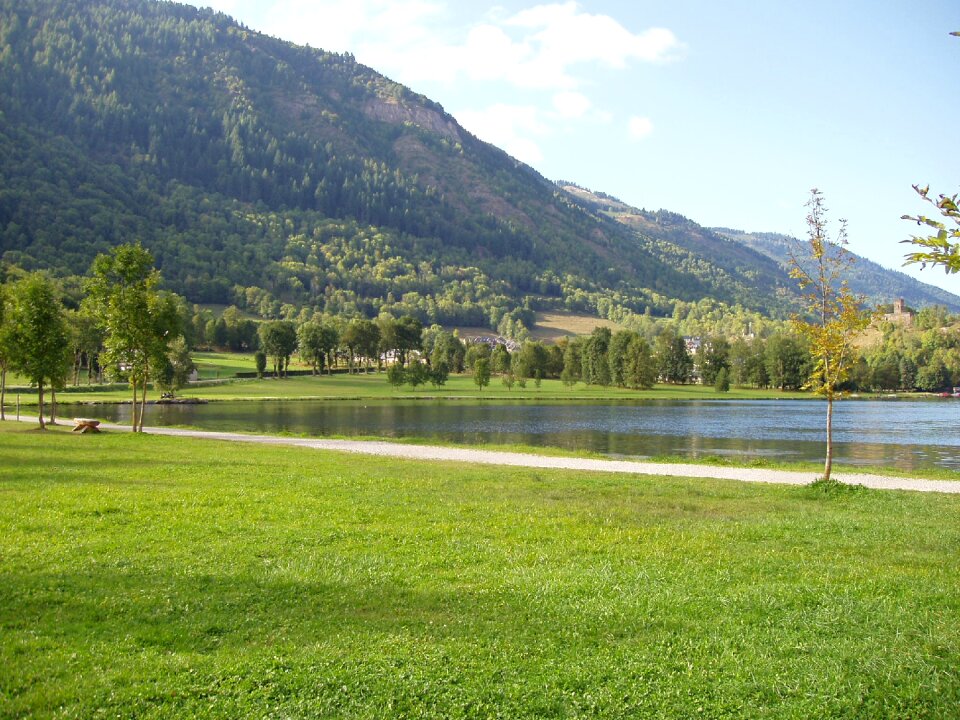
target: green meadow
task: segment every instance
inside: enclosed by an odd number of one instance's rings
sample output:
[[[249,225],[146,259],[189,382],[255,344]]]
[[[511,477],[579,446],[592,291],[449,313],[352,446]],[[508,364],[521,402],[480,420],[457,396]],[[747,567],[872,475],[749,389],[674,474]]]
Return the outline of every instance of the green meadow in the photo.
[[[789,487],[714,481],[456,465],[121,433],[77,436],[61,426],[46,433],[4,422],[0,434],[0,718],[583,718],[953,718],[960,702],[960,497],[825,486]]]
[[[386,399],[469,398],[480,400],[503,399],[536,401],[662,399],[782,399],[813,398],[810,393],[735,388],[726,393],[718,393],[713,388],[696,385],[659,385],[652,390],[640,391],[623,388],[591,386],[581,383],[568,387],[558,380],[543,380],[539,388],[530,380],[524,388],[516,384],[509,390],[496,375],[482,391],[474,382],[472,375],[452,375],[444,386],[422,385],[414,388],[407,384],[396,389],[388,383],[384,373],[291,376],[286,378],[238,379],[232,376],[237,372],[252,372],[253,368],[244,366],[244,357],[218,353],[199,360],[201,382],[176,391],[177,397],[213,400],[265,399]],[[126,385],[88,386],[81,383],[58,393],[58,402],[66,404],[96,402],[127,402],[130,394]],[[36,404],[36,390],[25,386],[8,388],[7,399],[8,408],[19,393],[22,404]],[[152,390],[148,399],[159,399],[159,391]]]

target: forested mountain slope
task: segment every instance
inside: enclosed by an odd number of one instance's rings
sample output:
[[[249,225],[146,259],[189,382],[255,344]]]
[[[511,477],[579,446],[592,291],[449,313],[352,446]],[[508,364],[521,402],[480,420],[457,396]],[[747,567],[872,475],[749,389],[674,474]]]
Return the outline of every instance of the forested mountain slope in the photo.
[[[168,286],[194,302],[235,303],[265,315],[278,314],[283,304],[336,313],[374,315],[383,310],[418,315],[423,321],[491,325],[528,322],[533,307],[594,311],[601,301],[666,315],[675,301],[710,297],[769,313],[784,312],[790,282],[776,264],[746,249],[735,257],[715,248],[718,238],[691,224],[618,221],[466,131],[438,105],[343,55],[297,46],[258,33],[217,12],[150,0],[0,0],[0,251],[4,262],[66,274],[85,274],[95,254],[120,243],[139,239],[155,256]]]
[[[865,258],[857,256],[849,280],[851,288],[855,293],[865,296],[870,303],[876,305],[888,305],[897,298],[904,298],[908,305],[917,308],[930,305],[942,305],[954,312],[960,311],[960,298],[940,288],[920,282],[904,273],[887,269]],[[714,228],[715,233],[767,256],[785,268],[789,262],[790,254],[801,245],[801,241],[789,236],[775,233],[751,233],[725,228]]]

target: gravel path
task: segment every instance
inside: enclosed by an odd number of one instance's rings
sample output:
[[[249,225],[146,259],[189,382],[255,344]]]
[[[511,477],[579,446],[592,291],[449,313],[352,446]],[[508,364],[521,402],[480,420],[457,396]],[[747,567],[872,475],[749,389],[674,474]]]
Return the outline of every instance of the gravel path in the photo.
[[[224,440],[228,441],[287,446],[420,460],[429,460],[462,463],[633,474],[709,478],[754,482],[801,485],[815,480],[816,473],[752,468],[718,467],[703,465],[655,463],[635,461],[556,457],[478,449],[399,444],[391,442],[300,438],[153,427],[144,429],[149,434]],[[864,474],[833,473],[833,477],[839,481],[879,489],[890,489],[960,494],[960,481],[925,480]],[[128,427],[101,425],[108,429],[128,430]]]

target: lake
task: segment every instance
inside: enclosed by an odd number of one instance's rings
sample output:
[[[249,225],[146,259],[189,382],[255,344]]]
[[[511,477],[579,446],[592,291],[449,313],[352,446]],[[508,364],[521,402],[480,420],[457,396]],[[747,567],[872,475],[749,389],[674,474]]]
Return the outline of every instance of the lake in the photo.
[[[146,425],[188,425],[204,429],[333,436],[413,437],[469,444],[518,444],[590,451],[621,457],[679,456],[683,457],[726,456],[746,460],[765,457],[793,461],[821,461],[824,450],[825,403],[814,400],[625,401],[541,404],[495,400],[472,402],[422,400],[418,401],[296,401],[218,402],[205,405],[152,405],[147,408]],[[960,400],[846,400],[835,404],[835,456],[838,461],[856,465],[884,465],[909,470],[937,467],[960,470]],[[129,422],[129,405],[99,407],[97,415],[118,422]]]

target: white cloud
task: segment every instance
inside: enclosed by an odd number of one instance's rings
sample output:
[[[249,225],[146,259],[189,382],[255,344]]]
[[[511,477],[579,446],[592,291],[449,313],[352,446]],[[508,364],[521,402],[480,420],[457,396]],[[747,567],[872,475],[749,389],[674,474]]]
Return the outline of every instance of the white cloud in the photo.
[[[641,140],[646,138],[652,134],[654,130],[653,122],[648,117],[632,116],[628,123],[628,131],[629,135],[632,140]]]
[[[540,144],[547,135],[572,132],[581,123],[608,125],[616,120],[609,112],[595,106],[583,89],[605,80],[597,72],[619,72],[637,63],[662,63],[678,57],[685,49],[671,30],[660,28],[630,29],[613,16],[588,12],[581,3],[572,0],[534,5],[516,12],[498,6],[481,12],[444,0],[206,0],[243,21],[259,16],[262,20],[251,24],[267,33],[302,44],[333,51],[353,53],[359,61],[416,90],[442,96],[430,83],[470,85],[475,106],[487,109],[457,112],[458,121],[479,136],[532,165],[544,159]],[[649,118],[634,117],[629,120],[629,137],[638,141],[654,132]],[[485,107],[492,95],[502,101]]]
[[[533,166],[543,160],[543,152],[534,138],[548,135],[551,129],[543,122],[539,109],[533,106],[522,106],[502,104],[497,104],[480,111],[463,111],[458,113],[458,119],[464,127],[480,138],[499,147],[518,159]]]
[[[444,15],[444,4],[425,0],[273,0],[263,31],[300,44],[305,44],[331,51],[359,53],[360,47],[377,48],[404,46],[411,48],[432,36],[431,21]]]
[[[660,28],[654,28],[634,34],[609,15],[595,15],[582,12],[577,2],[567,2],[562,4],[542,5],[521,12],[509,19],[506,24],[535,31],[529,39],[539,47],[541,55],[565,66],[576,63],[596,61],[613,68],[624,68],[631,59],[649,62],[660,62],[671,59],[682,47],[672,31]]]
[[[561,117],[573,119],[584,117],[592,106],[591,101],[585,96],[579,93],[567,91],[556,94],[553,98],[553,106],[556,111]]]
[[[353,52],[359,60],[407,84],[429,81],[454,82],[463,77],[480,81],[499,81],[522,89],[573,90],[585,82],[580,67],[591,65],[617,69],[624,69],[632,62],[663,62],[676,56],[684,47],[670,30],[655,28],[633,33],[612,16],[586,13],[577,2],[538,5],[511,15],[499,10],[488,12],[484,21],[459,26],[452,22],[448,3],[443,0],[274,0],[262,29],[272,35],[332,51]],[[236,10],[240,15],[257,0],[212,0],[223,9]]]

